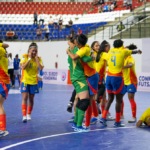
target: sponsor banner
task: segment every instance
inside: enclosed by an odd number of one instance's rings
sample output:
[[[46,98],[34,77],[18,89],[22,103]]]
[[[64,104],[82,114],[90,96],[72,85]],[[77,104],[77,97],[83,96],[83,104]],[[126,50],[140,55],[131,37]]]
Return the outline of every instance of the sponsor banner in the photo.
[[[150,73],[137,73],[138,81],[138,91],[150,91]]]
[[[68,70],[54,69],[43,69],[43,81],[44,83],[55,84],[67,84]]]

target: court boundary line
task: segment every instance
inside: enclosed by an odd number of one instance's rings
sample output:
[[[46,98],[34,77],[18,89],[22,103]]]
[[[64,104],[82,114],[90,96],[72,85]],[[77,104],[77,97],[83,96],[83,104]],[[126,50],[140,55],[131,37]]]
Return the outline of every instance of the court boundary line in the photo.
[[[20,145],[31,142],[36,141],[43,139],[54,137],[62,136],[66,135],[83,133],[84,132],[69,132],[67,133],[55,134],[53,135],[45,136],[37,138],[35,138],[33,139],[20,142],[17,142],[19,143],[9,145],[2,148],[0,148],[0,150],[5,150],[10,148],[15,147],[19,145]],[[92,132],[104,130],[114,130],[125,129],[136,128],[136,126],[131,126],[133,127],[124,127],[116,128],[118,127],[110,128],[100,129],[90,130],[90,132]]]

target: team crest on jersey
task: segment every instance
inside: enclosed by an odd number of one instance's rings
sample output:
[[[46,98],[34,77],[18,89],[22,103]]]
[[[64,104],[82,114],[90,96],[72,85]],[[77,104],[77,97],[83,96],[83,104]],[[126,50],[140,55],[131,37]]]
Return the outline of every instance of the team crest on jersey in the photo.
[[[25,86],[24,88],[23,86],[23,90],[26,90]]]

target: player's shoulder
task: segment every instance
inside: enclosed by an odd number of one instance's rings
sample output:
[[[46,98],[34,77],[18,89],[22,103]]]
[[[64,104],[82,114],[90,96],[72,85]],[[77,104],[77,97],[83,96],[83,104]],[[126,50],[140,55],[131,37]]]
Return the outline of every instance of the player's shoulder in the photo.
[[[41,61],[42,60],[41,57],[38,56],[38,59]]]
[[[27,54],[23,54],[22,57],[27,57],[29,55]]]

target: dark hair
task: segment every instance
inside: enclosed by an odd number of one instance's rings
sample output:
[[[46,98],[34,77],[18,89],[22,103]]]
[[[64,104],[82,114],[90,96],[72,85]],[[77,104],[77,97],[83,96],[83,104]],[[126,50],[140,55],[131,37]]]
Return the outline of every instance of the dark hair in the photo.
[[[9,54],[9,55],[12,60],[12,53]]]
[[[70,34],[68,37],[68,40],[72,43],[74,44],[74,40],[78,37],[78,35],[74,35]]]
[[[133,44],[131,44],[128,46],[125,47],[128,48],[130,50],[138,49],[137,48],[137,46]]]
[[[29,54],[29,50],[32,46],[38,48],[37,44],[33,42],[33,44],[32,42],[29,46],[28,52]]]
[[[17,53],[15,57],[18,57],[18,55]]]
[[[116,40],[115,40],[113,44],[114,48],[118,48],[123,46],[123,41],[120,39]]]
[[[99,62],[101,57],[101,53],[105,51],[105,48],[110,44],[105,40],[101,43],[100,48],[97,55],[96,60],[96,62]]]
[[[0,43],[4,43],[3,42],[0,38]]]
[[[86,35],[82,34],[81,33],[78,37],[77,35],[77,39],[76,37],[78,44],[79,44],[83,46],[85,46],[86,42],[87,44],[88,39]]]
[[[94,50],[93,48],[96,43],[100,43],[98,41],[94,41],[91,45],[91,48]]]

